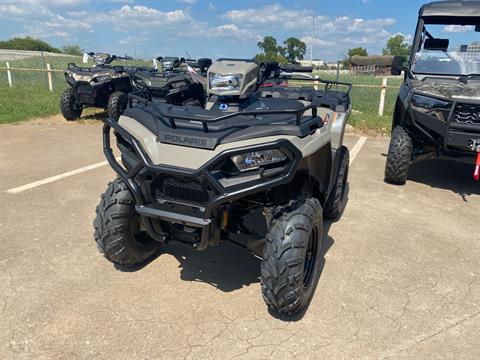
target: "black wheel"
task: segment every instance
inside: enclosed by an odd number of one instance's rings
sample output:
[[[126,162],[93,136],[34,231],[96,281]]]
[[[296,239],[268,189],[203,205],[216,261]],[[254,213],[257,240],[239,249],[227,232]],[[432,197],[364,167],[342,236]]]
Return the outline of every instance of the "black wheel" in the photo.
[[[110,96],[108,100],[107,108],[107,112],[109,116],[115,118],[113,119],[118,120],[125,110],[127,106],[128,97],[125,93],[118,91],[114,91]]]
[[[324,214],[325,218],[332,220],[338,219],[341,215],[344,209],[345,204],[345,200],[346,188],[348,180],[349,164],[349,152],[346,147],[342,146],[339,150],[340,162],[339,167],[337,173],[336,181],[332,189],[324,209]]]
[[[266,240],[261,267],[261,281],[263,297],[268,307],[277,314],[290,315],[297,314],[307,307],[312,298],[320,276],[321,268],[323,226],[322,209],[318,200],[314,198],[293,201],[288,206],[277,210],[281,215],[273,218]]]
[[[413,151],[413,140],[406,130],[400,126],[396,126],[393,131],[388,152],[385,170],[385,181],[392,184],[401,185],[405,184],[407,180],[408,172]]]
[[[182,105],[185,106],[202,106],[201,102],[197,99],[193,98],[191,98],[184,101],[183,101]]]
[[[115,264],[124,267],[135,267],[144,264],[157,255],[160,244],[149,237],[145,232],[141,231],[140,221],[140,217],[135,211],[135,202],[131,193],[123,181],[118,178],[109,184],[107,190],[102,194],[100,203],[96,209],[96,217],[94,221],[94,235],[97,246],[99,250],[106,259]]]
[[[76,102],[73,89],[72,88],[68,88],[64,90],[61,96],[60,103],[60,107],[62,114],[66,120],[71,121],[78,119],[81,115],[82,109]]]

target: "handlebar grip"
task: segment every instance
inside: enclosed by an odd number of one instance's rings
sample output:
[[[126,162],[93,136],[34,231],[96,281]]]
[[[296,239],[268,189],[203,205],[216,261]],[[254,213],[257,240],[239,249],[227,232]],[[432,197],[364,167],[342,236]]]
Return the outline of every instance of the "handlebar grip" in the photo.
[[[313,72],[313,67],[307,67],[295,65],[285,65],[280,68],[285,72],[296,72],[309,73]]]

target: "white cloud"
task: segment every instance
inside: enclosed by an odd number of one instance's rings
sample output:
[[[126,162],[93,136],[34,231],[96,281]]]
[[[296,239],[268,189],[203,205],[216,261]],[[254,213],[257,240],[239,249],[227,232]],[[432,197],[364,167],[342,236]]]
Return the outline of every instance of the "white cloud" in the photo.
[[[25,14],[25,10],[23,8],[13,4],[0,4],[0,17],[16,16]]]
[[[119,44],[124,45],[135,45],[139,44],[144,43],[147,41],[147,38],[143,36],[128,36],[124,38],[123,38],[118,41]]]
[[[212,11],[216,10],[216,6],[211,2],[209,2],[208,4],[208,8],[211,12]]]
[[[196,0],[177,0],[178,3],[190,4],[191,5],[195,4],[198,1]]]
[[[130,4],[132,4],[136,1],[134,0],[109,0],[110,2],[115,3]]]
[[[475,27],[473,26],[452,25],[451,25],[448,25],[443,28],[443,32],[450,33],[463,33],[473,31]]]

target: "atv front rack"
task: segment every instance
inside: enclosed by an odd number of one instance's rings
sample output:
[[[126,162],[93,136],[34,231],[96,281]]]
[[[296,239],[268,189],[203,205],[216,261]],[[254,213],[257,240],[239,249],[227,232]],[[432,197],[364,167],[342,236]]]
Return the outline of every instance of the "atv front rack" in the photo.
[[[292,114],[296,115],[296,126],[300,126],[302,122],[302,117],[306,111],[311,110],[312,114],[311,117],[313,118],[317,117],[317,106],[313,104],[297,109],[275,110],[266,110],[240,111],[231,113],[213,118],[206,119],[196,116],[174,115],[166,113],[153,102],[151,94],[148,91],[141,90],[128,94],[128,107],[132,108],[135,101],[142,104],[146,107],[150,107],[154,110],[156,114],[165,118],[169,121],[170,126],[173,130],[177,128],[176,120],[184,120],[201,123],[203,130],[205,133],[209,132],[209,125],[240,116],[252,116],[255,118],[258,116],[281,114]]]

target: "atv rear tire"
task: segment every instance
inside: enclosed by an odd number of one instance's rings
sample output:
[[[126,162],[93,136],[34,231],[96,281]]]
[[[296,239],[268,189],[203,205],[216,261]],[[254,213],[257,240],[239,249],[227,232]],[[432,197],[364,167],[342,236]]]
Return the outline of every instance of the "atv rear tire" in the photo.
[[[397,185],[402,185],[406,183],[408,175],[408,171],[413,151],[413,140],[407,131],[402,126],[396,126],[392,133],[385,169],[385,182]]]
[[[78,107],[75,99],[74,92],[72,88],[68,88],[64,90],[61,96],[60,103],[60,107],[62,114],[66,120],[71,121],[75,120],[80,118],[82,112],[82,108]]]
[[[128,97],[125,93],[118,91],[116,91],[111,94],[108,100],[107,109],[107,111],[108,115],[116,120],[118,120],[125,110],[127,106]]]
[[[294,315],[305,309],[309,304],[312,298],[320,276],[321,266],[323,227],[322,209],[319,201],[314,198],[293,201],[287,206],[279,209],[271,224],[266,240],[261,267],[261,286],[264,299],[270,310],[281,315]]]
[[[101,201],[96,210],[96,217],[94,221],[94,235],[97,246],[99,250],[106,259],[115,264],[124,267],[135,267],[143,265],[156,256],[159,248],[160,244],[149,237],[146,233],[139,230],[140,219],[138,214],[135,211],[135,202],[131,193],[123,181],[118,178],[110,183],[106,191],[101,197]]]
[[[339,165],[335,182],[325,206],[324,214],[326,219],[333,220],[337,220],[341,215],[344,209],[345,205],[345,198],[346,188],[348,180],[349,164],[349,151],[346,147],[342,146],[338,151],[340,156]]]

